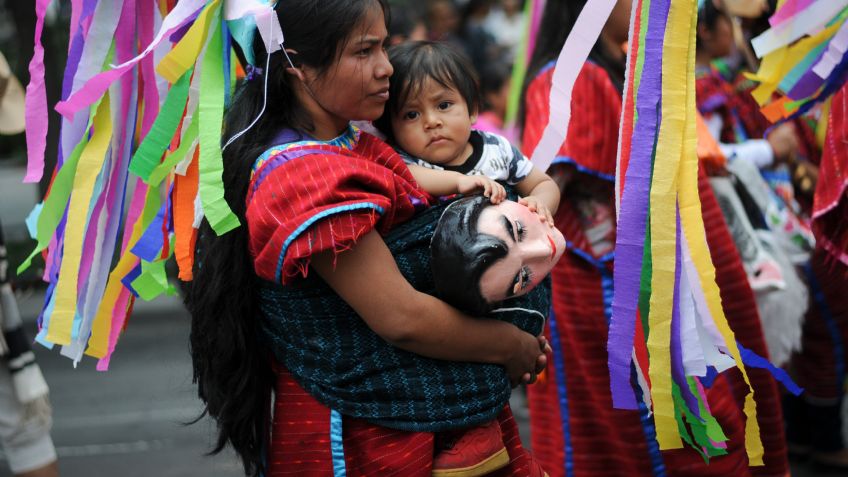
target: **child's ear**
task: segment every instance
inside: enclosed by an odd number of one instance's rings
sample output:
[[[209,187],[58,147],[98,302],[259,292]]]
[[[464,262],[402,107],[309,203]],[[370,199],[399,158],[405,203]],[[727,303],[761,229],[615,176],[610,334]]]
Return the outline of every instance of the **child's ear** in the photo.
[[[478,110],[476,109],[470,112],[470,118],[471,124],[472,124],[476,123],[478,115]]]

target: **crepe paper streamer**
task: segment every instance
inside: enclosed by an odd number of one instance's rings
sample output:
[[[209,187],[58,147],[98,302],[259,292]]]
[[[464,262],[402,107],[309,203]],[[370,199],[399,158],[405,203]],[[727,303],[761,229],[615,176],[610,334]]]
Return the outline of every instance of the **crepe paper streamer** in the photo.
[[[748,367],[764,369],[768,371],[775,379],[783,384],[787,391],[798,397],[804,390],[799,387],[784,370],[775,366],[766,359],[758,355],[754,352],[737,343],[741,355],[744,362]]]
[[[614,265],[615,294],[612,307],[613,313],[607,344],[611,389],[614,407],[621,409],[635,409],[636,403],[629,386],[630,372],[630,360],[639,293],[638,283],[626,274],[630,270],[642,270],[649,195],[651,179],[651,162],[659,123],[658,110],[661,89],[661,56],[652,52],[660,52],[666,25],[665,20],[668,15],[669,0],[647,0],[643,3],[650,7],[649,16],[645,17],[646,33],[643,45],[653,53],[642,56],[648,67],[634,69],[645,73],[645,77],[640,81],[637,102],[631,114],[639,116],[633,127],[632,142],[621,204],[616,242],[616,258]],[[633,5],[634,10],[641,7],[638,2]],[[623,159],[618,162],[625,168]]]
[[[680,68],[680,64],[687,64],[690,48],[690,18],[696,14],[694,2],[671,2],[669,10],[663,49],[662,76],[662,113],[650,190],[649,218],[651,229],[650,248],[652,259],[651,294],[649,301],[650,309],[648,317],[650,332],[648,339],[648,347],[651,360],[649,371],[651,379],[657,437],[662,450],[683,447],[674,416],[674,403],[672,399],[672,365],[669,347],[673,309],[677,225],[676,220],[678,181],[678,174],[686,127],[687,89],[680,87],[687,83],[687,70]]]
[[[818,120],[817,126],[815,129],[816,141],[820,149],[823,149],[826,139],[832,101],[832,97],[829,97],[822,105],[821,114]]]
[[[533,29],[534,12],[540,0],[530,0],[525,3],[523,14],[524,22],[523,29],[524,31],[519,44],[516,56],[514,60],[510,78],[510,88],[508,96],[504,122],[508,125],[515,124],[524,84],[525,76],[527,72],[528,60],[532,53],[530,43],[535,41],[535,33]]]
[[[166,156],[165,160],[156,166],[150,174],[146,182],[152,186],[157,186],[170,172],[177,164],[182,162],[187,156],[190,158],[189,152],[196,148],[196,141],[198,134],[198,123],[197,116],[191,117],[191,123],[183,138],[179,147],[174,151]]]
[[[848,22],[842,24],[839,30],[833,37],[828,45],[826,50],[821,59],[811,70],[821,78],[826,79],[832,73],[834,69],[842,60],[848,50]]]
[[[213,230],[219,235],[228,232],[239,225],[239,220],[231,211],[225,199],[222,179],[223,163],[220,143],[222,129],[224,88],[221,56],[209,53],[203,57],[203,68],[200,79],[199,134],[200,149],[199,164],[199,192],[206,215]],[[221,47],[221,31],[218,27],[213,33],[207,48],[211,51],[219,51]]]
[[[162,59],[156,67],[156,72],[171,83],[177,82],[191,68],[200,52],[207,38],[210,25],[214,27],[217,23],[220,0],[214,0],[206,5],[189,30],[176,46]]]
[[[162,157],[179,125],[186,104],[192,71],[189,70],[172,86],[150,130],[135,152],[129,167],[129,171],[138,176],[147,183],[151,174],[158,166]]]
[[[50,341],[59,344],[70,344],[70,328],[76,311],[78,277],[81,249],[81,241],[86,220],[86,210],[91,199],[93,186],[101,167],[108,148],[112,132],[112,123],[109,113],[110,100],[106,95],[99,105],[93,121],[94,131],[91,140],[81,154],[74,181],[69,207],[68,227],[65,234],[65,243],[63,249],[62,266],[56,291],[56,303],[47,336]]]
[[[644,60],[644,53],[639,45],[644,45],[644,35],[641,27],[642,17],[648,18],[647,13],[649,9],[650,1],[644,2],[640,0],[631,6],[631,11],[628,38],[634,38],[628,42],[625,70],[625,81],[623,95],[623,106],[620,120],[616,159],[616,171],[625,171],[629,163],[631,148],[633,125],[637,118],[634,111],[634,106],[639,85],[636,79],[640,75]],[[625,176],[617,173],[615,177],[615,196],[616,216],[620,215],[621,201]]]
[[[175,177],[174,194],[174,227],[175,243],[174,252],[179,271],[179,278],[184,281],[192,280],[193,255],[194,245],[198,234],[193,224],[195,212],[194,199],[197,195],[199,174],[198,167],[198,153],[196,148],[185,176],[179,176]]]
[[[815,1],[816,0],[786,0],[783,5],[776,9],[776,13],[769,18],[769,22],[771,26],[776,26],[792,17]]]
[[[730,15],[746,18],[757,18],[769,9],[766,0],[723,0],[724,7]]]
[[[815,31],[826,25],[835,16],[848,6],[848,0],[828,0],[826,1],[817,1],[799,13],[789,21],[784,22],[775,27],[752,39],[751,44],[757,57],[762,57],[801,38],[805,35]]]
[[[694,69],[696,17],[692,16],[690,28],[689,74],[686,82],[687,86],[689,106],[687,113],[686,129],[681,161],[679,195],[681,220],[688,248],[699,277],[700,284],[708,307],[712,322],[723,337],[728,353],[735,361],[745,383],[751,392],[745,396],[744,411],[746,418],[745,440],[747,453],[750,465],[757,466],[763,465],[763,447],[760,435],[753,389],[742,361],[733,333],[728,324],[723,311],[719,290],[715,280],[715,271],[706,241],[706,233],[701,213],[701,206],[698,188],[697,135],[694,103],[695,99]]]
[[[572,31],[566,40],[554,68],[550,98],[550,117],[531,159],[535,166],[543,171],[547,170],[565,140],[571,115],[571,95],[575,81],[598,37],[615,4],[615,0],[589,0],[583,7]]]
[[[29,183],[40,182],[43,173],[48,125],[48,116],[45,81],[44,50],[41,38],[43,32],[46,10],[51,0],[37,0],[35,4],[36,21],[35,28],[35,43],[33,55],[29,65],[30,81],[26,88],[25,101],[25,116],[28,163],[24,182]]]
[[[163,21],[162,26],[152,43],[148,45],[142,53],[131,60],[116,66],[112,69],[99,74],[87,82],[84,86],[65,101],[61,101],[55,106],[56,111],[68,118],[81,109],[92,104],[98,97],[102,96],[111,83],[130,70],[138,63],[145,58],[168,36],[193,18],[204,5],[205,0],[182,0],[176,4],[175,8]],[[146,2],[141,2],[142,6]]]

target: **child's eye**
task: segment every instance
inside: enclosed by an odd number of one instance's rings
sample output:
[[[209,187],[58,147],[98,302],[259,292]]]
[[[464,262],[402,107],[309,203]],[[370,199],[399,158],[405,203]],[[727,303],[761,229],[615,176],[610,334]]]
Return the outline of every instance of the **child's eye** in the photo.
[[[416,111],[409,111],[405,113],[404,112],[403,118],[407,120],[414,120],[418,118],[420,114]]]
[[[449,101],[443,101],[439,103],[438,107],[440,110],[444,110],[449,108],[453,103]]]
[[[358,56],[366,56],[369,54],[370,50],[370,48],[366,48],[366,49],[359,50],[357,53]]]
[[[521,269],[521,281],[522,279],[521,288],[522,290],[526,290],[532,282],[533,274],[529,268],[525,267]]]

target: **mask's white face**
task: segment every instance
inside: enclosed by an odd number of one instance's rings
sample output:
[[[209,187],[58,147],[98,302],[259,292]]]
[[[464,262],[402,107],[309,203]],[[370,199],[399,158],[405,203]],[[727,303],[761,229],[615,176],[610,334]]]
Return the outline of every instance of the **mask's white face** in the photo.
[[[543,222],[537,214],[517,202],[505,201],[495,206],[489,206],[480,214],[477,225],[478,232],[498,237],[506,243],[508,250],[507,256],[499,260],[486,270],[481,277],[480,284],[481,293],[487,302],[494,303],[515,296],[524,295],[534,288],[550,271],[563,254],[566,246],[564,237],[558,229]]]

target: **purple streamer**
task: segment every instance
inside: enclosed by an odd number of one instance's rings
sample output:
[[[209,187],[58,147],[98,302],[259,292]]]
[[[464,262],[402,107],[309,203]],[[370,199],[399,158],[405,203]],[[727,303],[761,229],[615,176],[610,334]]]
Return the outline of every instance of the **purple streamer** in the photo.
[[[648,27],[645,39],[644,62],[635,107],[638,117],[633,129],[630,161],[626,174],[617,229],[616,258],[614,265],[614,282],[613,317],[611,321],[607,344],[610,385],[614,408],[638,410],[636,399],[630,381],[630,370],[639,295],[639,278],[641,270],[648,212],[653,150],[660,122],[659,115],[661,95],[662,48],[670,0],[652,0],[649,10]]]

